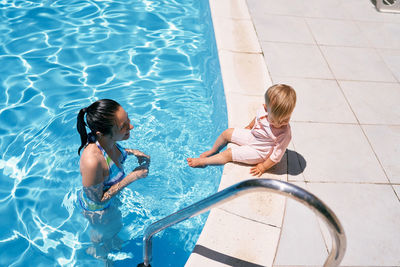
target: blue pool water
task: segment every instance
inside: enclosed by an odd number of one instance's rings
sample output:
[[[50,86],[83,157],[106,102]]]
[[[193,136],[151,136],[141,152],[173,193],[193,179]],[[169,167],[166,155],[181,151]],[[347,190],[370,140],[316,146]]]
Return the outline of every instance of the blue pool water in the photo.
[[[121,193],[121,210],[124,227],[119,235],[125,241],[122,249],[109,255],[115,266],[133,266],[142,261],[142,235],[145,227],[155,221],[216,191],[222,171],[222,167],[210,167],[202,169],[190,169],[186,163],[186,157],[196,156],[210,146],[221,131],[227,127],[226,109],[211,19],[207,0],[100,0],[96,1],[70,0],[2,0],[0,4],[0,249],[0,266],[103,266],[103,262],[86,254],[85,250],[90,244],[88,222],[82,215],[77,200],[77,192],[82,188],[77,150],[81,141],[75,127],[77,111],[98,99],[111,98],[119,102],[129,114],[134,128],[128,141],[122,142],[123,146],[139,149],[150,155],[152,160],[149,176],[131,185]],[[206,218],[199,216],[174,226],[154,237],[153,266],[183,266],[195,244]],[[125,166],[127,170],[133,169],[136,163],[132,158]]]

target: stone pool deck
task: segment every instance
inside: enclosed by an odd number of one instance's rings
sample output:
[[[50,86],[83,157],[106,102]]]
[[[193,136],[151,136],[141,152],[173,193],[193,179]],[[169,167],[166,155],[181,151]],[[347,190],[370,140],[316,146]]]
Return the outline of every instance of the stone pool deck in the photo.
[[[343,225],[347,238],[347,250],[341,266],[400,266],[400,39],[400,14],[378,13],[370,0],[209,0],[215,31],[228,109],[229,127],[245,127],[254,116],[256,108],[262,103],[265,89],[273,83],[288,83],[296,89],[298,100],[291,122],[293,138],[285,157],[270,173],[266,173],[262,177],[288,181],[304,188],[324,201],[336,214]],[[236,199],[212,210],[196,246],[186,266],[322,266],[330,250],[331,240],[326,228],[317,218],[315,214],[300,204],[275,194],[257,193]],[[249,167],[235,164],[227,164],[222,175],[220,190],[240,181],[253,178],[249,173]]]

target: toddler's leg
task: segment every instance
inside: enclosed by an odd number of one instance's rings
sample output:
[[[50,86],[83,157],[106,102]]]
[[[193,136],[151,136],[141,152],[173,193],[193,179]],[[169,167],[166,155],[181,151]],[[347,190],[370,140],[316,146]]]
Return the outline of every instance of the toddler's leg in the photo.
[[[224,151],[214,155],[210,157],[190,158],[187,159],[189,166],[194,167],[199,167],[209,165],[222,165],[228,162],[232,162],[232,153],[230,148],[228,148],[228,149]]]
[[[233,128],[229,128],[222,132],[221,134],[217,139],[211,149],[205,152],[200,155],[200,158],[208,157],[216,153],[229,142],[231,141],[232,135],[234,129]]]

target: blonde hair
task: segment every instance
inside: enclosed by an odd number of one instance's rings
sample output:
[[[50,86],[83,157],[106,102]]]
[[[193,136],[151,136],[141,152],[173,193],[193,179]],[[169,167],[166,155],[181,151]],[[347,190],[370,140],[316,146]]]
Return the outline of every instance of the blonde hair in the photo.
[[[265,104],[269,107],[271,115],[277,123],[281,123],[289,119],[294,109],[296,102],[296,93],[294,89],[290,86],[285,84],[275,84],[267,89],[265,96]]]

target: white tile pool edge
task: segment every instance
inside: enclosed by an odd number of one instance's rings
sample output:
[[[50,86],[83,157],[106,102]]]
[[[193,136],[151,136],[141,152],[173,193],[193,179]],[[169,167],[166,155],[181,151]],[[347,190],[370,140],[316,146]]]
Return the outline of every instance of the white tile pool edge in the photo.
[[[212,210],[199,238],[194,251],[189,258],[185,266],[223,266],[247,263],[264,266],[272,266],[274,261],[279,241],[285,206],[285,198],[276,194],[262,192],[249,194],[229,202]],[[263,102],[263,95],[266,88],[272,84],[254,26],[247,7],[246,0],[209,0],[217,45],[227,105],[229,127],[244,127],[253,119],[256,110]],[[238,182],[254,178],[249,173],[249,167],[230,163],[225,165],[221,179],[219,191]],[[272,178],[287,181],[287,161],[284,157],[275,172],[283,174],[264,174],[262,178]]]

